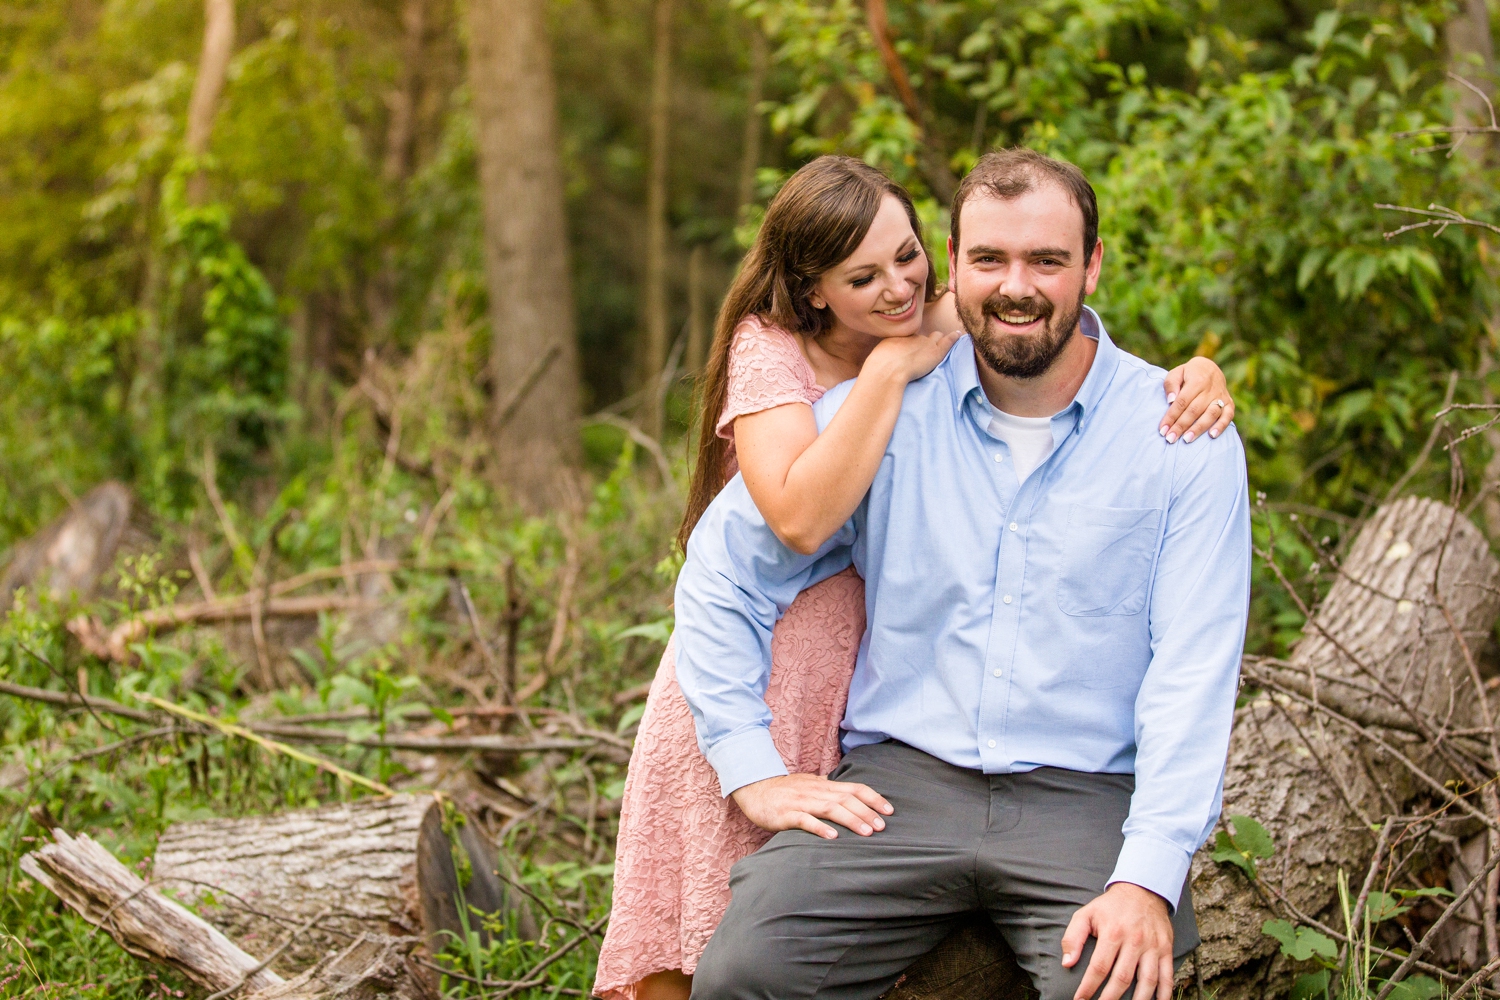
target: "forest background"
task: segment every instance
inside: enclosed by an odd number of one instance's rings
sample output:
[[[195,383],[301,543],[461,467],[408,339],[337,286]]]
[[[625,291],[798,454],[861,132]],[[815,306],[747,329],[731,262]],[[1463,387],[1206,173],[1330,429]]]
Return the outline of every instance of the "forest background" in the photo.
[[[462,704],[519,701],[628,740],[671,622],[672,543],[687,471],[693,390],[719,299],[777,184],[815,154],[861,155],[913,190],[939,270],[953,184],[984,149],[1024,143],[1080,164],[1099,190],[1107,264],[1094,304],[1125,348],[1168,367],[1195,353],[1214,357],[1230,377],[1258,500],[1256,536],[1311,600],[1349,529],[1397,487],[1460,500],[1492,539],[1500,539],[1500,451],[1486,432],[1450,455],[1427,440],[1443,402],[1492,403],[1500,309],[1493,235],[1470,225],[1383,236],[1415,218],[1377,205],[1440,206],[1494,222],[1497,152],[1482,134],[1450,155],[1424,127],[1488,121],[1480,94],[1495,90],[1494,27],[1485,1],[950,0],[11,0],[0,16],[0,564],[101,481],[123,481],[136,501],[118,560],[94,594],[20,593],[0,628],[0,674],[14,683],[115,697],[147,693],[231,718],[362,710],[354,737]],[[157,834],[174,820],[308,805],[353,794],[306,767],[218,737],[146,736],[109,755],[79,756],[116,739],[91,715],[5,699],[1,927],[10,964],[0,995],[27,995],[58,982],[84,996],[152,996],[188,987],[129,958],[17,873],[16,860],[49,821],[92,834],[131,863],[150,856]],[[583,915],[604,913],[621,762],[552,753],[496,774],[465,758],[532,885]],[[316,618],[136,634],[120,656],[84,644],[67,623],[83,613],[105,630],[145,608],[260,589],[318,567],[339,567],[341,594],[379,604],[375,618],[329,608]],[[1260,564],[1249,648],[1279,654],[1297,637],[1303,613]],[[322,751],[372,778],[417,787],[437,779],[422,759],[348,745]],[[588,986],[586,947],[553,967],[550,990]],[[483,957],[485,976],[515,974],[533,953],[497,947]],[[512,824],[505,803],[552,803]]]

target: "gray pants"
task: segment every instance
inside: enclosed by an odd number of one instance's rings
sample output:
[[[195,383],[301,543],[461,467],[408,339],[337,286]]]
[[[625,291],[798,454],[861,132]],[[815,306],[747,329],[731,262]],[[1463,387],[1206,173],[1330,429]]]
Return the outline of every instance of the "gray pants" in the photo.
[[[1061,966],[1061,937],[1074,912],[1102,892],[1117,860],[1134,783],[1132,775],[1093,774],[1050,768],[993,777],[949,765],[904,744],[889,742],[853,749],[830,776],[836,780],[865,783],[886,797],[896,809],[885,830],[866,839],[842,829],[832,842],[801,831],[784,831],[731,870],[732,902],[697,967],[692,993],[695,1000],[795,1000],[806,997],[874,1000],[913,962],[939,943],[963,916],[978,911],[988,913],[1045,1000],[1071,1000],[1092,954],[1093,939],[1071,971]],[[1199,944],[1190,898],[1186,890],[1173,918],[1175,955],[1179,960]]]

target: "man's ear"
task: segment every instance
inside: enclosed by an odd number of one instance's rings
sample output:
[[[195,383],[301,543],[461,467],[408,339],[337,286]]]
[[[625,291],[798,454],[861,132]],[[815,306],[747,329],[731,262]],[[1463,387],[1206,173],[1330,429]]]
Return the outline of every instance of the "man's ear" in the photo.
[[[956,291],[956,283],[957,267],[956,250],[951,234],[947,239],[948,270],[949,272],[948,287],[950,291]]]
[[[1086,270],[1085,295],[1092,295],[1095,291],[1101,274],[1104,249],[1103,240],[1097,240]]]

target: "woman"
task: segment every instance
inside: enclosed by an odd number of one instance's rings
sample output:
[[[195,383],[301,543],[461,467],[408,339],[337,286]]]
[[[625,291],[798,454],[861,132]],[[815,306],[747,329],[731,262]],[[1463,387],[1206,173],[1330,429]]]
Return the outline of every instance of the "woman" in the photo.
[[[726,480],[739,470],[767,523],[788,546],[811,553],[849,518],[874,478],[895,423],[906,383],[933,370],[955,342],[957,322],[950,295],[937,297],[916,214],[907,192],[872,167],[851,158],[824,156],[798,171],[778,193],[721,309],[704,378],[702,431],[681,543]],[[771,837],[720,794],[716,776],[697,748],[692,719],[677,682],[670,643],[649,695],[626,781],[617,854],[613,916],[601,952],[595,993],[610,998],[684,1000],[700,955],[728,904],[729,868]],[[766,825],[837,836],[824,819],[857,829],[861,823],[842,809],[840,784],[823,778],[839,760],[838,731],[865,621],[863,583],[851,568],[801,593],[775,628],[767,703],[772,713],[771,735],[805,799],[799,812]],[[1222,374],[1212,362],[1199,359],[1167,377],[1169,410],[1161,429],[1172,441],[1221,432],[1233,417]],[[856,386],[821,436],[816,429],[811,406],[825,390],[857,375]]]

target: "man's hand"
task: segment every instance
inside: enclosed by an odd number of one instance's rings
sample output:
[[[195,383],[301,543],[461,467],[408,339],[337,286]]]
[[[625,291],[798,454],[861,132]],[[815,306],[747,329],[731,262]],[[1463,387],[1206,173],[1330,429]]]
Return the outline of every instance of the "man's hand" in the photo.
[[[863,836],[869,836],[886,826],[882,816],[893,814],[893,806],[865,784],[832,781],[824,777],[810,774],[790,774],[753,782],[734,791],[731,796],[750,820],[761,828],[775,832],[793,829],[801,829],[827,839],[835,839],[839,834],[820,819],[835,822]]]
[[[1173,954],[1173,933],[1167,902],[1155,893],[1130,883],[1118,882],[1075,913],[1062,938],[1063,965],[1071,969],[1079,959],[1090,935],[1098,939],[1091,959],[1074,1000],[1089,1000],[1107,979],[1109,981],[1099,1000],[1118,1000],[1134,981],[1138,982],[1134,1000],[1150,1000],[1154,992],[1156,1000],[1171,1000],[1174,981]]]

